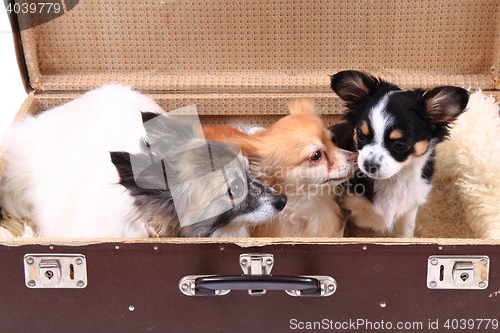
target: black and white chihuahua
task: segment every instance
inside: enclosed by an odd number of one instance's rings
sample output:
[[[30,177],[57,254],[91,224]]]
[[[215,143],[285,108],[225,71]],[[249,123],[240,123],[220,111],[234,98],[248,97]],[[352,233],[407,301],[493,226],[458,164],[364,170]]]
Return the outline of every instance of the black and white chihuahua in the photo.
[[[434,168],[434,149],[437,144],[445,139],[449,132],[449,126],[466,108],[469,96],[467,91],[460,88],[448,86],[437,87],[426,91],[421,89],[405,90],[368,74],[356,71],[343,71],[331,76],[331,87],[340,98],[345,102],[347,109],[343,115],[346,122],[329,127],[333,134],[333,139],[340,148],[359,152],[358,162],[359,170],[347,185],[356,190],[342,198],[344,208],[352,213],[350,219],[357,226],[384,232],[392,232],[397,237],[413,237],[417,212],[420,205],[424,204],[431,189],[431,180]]]

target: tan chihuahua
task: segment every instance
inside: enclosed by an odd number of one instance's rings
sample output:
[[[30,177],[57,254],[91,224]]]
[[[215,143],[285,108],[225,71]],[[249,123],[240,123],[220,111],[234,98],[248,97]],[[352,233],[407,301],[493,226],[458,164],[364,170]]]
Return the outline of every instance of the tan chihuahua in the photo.
[[[332,135],[317,114],[314,104],[309,99],[301,99],[289,105],[290,115],[281,119],[268,129],[252,134],[245,134],[229,126],[203,127],[203,132],[207,140],[232,142],[240,146],[243,154],[248,156],[251,173],[260,181],[288,197],[287,205],[280,214],[270,221],[254,228],[250,235],[257,237],[342,237],[344,228],[344,216],[336,200],[339,195],[337,185],[347,181],[355,170],[357,154],[339,148],[332,143]]]

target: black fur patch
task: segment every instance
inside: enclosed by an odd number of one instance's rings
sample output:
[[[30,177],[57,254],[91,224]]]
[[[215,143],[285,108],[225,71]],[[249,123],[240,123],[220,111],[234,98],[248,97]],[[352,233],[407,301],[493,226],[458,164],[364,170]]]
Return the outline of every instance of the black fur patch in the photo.
[[[342,193],[345,197],[345,195],[360,195],[365,197],[369,201],[373,203],[374,199],[374,180],[366,176],[363,172],[358,169],[352,177],[346,182],[340,185],[342,188]]]
[[[341,184],[343,195],[362,195],[371,202],[373,202],[373,180],[369,178],[362,172],[358,169],[348,182]],[[328,128],[333,134],[332,140],[339,148],[354,152],[358,151],[353,139],[354,131],[354,127],[345,122],[331,126]]]
[[[343,149],[353,152],[357,151],[355,142],[354,141],[354,127],[347,122],[343,122],[329,127],[328,128],[332,133],[332,140],[334,144]]]
[[[142,119],[143,123],[145,123],[150,120],[155,118],[160,115],[158,113],[150,112],[141,112]]]
[[[434,168],[435,163],[434,159],[435,157],[435,153],[433,150],[433,152],[429,157],[422,171],[422,178],[423,178],[428,182],[426,183],[431,183],[433,174],[434,174]]]

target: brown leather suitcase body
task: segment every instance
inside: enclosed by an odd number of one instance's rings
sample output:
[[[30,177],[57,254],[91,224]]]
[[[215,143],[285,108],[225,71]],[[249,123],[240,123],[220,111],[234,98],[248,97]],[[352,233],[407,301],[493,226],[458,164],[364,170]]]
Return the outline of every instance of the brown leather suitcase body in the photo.
[[[341,330],[411,332],[495,331],[499,328],[498,299],[500,295],[500,249],[497,241],[480,239],[309,238],[189,239],[34,239],[1,239],[0,254],[0,332],[271,332]],[[222,124],[242,120],[267,127],[287,113],[287,101],[308,96],[318,104],[328,125],[340,121],[343,108],[340,100],[329,88],[329,75],[343,69],[358,69],[379,75],[405,88],[452,85],[485,91],[500,99],[500,3],[496,1],[410,1],[242,1],[149,1],[145,2],[84,0],[59,2],[64,14],[44,18],[10,11],[21,72],[29,95],[15,120],[58,106],[106,83],[121,82],[156,99],[165,111],[195,103],[203,124]]]

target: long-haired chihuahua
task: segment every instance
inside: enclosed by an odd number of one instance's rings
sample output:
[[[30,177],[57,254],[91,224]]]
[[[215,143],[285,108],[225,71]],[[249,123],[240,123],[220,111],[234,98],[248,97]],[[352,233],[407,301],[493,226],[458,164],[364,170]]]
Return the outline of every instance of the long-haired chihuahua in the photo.
[[[434,147],[446,138],[450,124],[464,111],[468,102],[468,92],[460,88],[448,86],[437,87],[429,90],[416,89],[412,90],[403,90],[392,84],[359,71],[343,71],[331,76],[331,87],[346,104],[345,122],[331,127],[334,141],[344,148],[359,152],[358,165],[361,172],[357,172],[348,184],[354,190],[343,197],[343,207],[351,212],[350,220],[358,226],[384,232],[392,232],[398,237],[413,237],[417,210],[424,203],[430,190],[434,164]]]
[[[336,187],[350,178],[354,169],[357,154],[340,149],[331,142],[331,135],[318,115],[313,103],[307,99],[301,99],[289,105],[290,115],[284,117],[267,129],[249,135],[227,126],[203,127],[206,139],[227,141],[235,143],[241,148],[243,154],[248,156],[251,172],[257,179],[288,197],[288,202],[284,210],[270,222],[255,227],[251,234],[252,236],[273,237],[340,237],[343,233],[343,214],[335,199]]]

